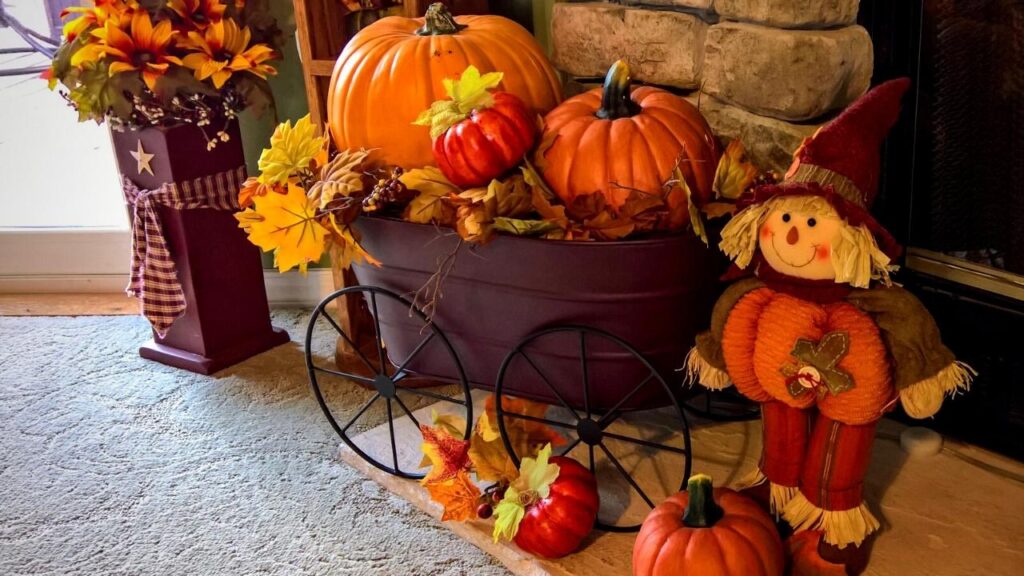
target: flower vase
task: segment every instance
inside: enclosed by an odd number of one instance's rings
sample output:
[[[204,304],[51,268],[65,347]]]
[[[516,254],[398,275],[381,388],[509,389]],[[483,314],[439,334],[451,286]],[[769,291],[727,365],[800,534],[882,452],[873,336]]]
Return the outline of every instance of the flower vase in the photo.
[[[177,209],[164,203],[153,203],[184,296],[185,310],[161,336],[155,328],[153,339],[142,345],[139,352],[142,357],[197,373],[210,374],[288,341],[288,333],[271,325],[260,254],[239,227],[232,208],[221,201],[220,206]],[[186,184],[205,178],[226,190],[222,174],[244,174],[244,158],[237,120],[233,120],[218,136],[216,144],[211,147],[201,128],[187,124],[110,132],[120,174],[141,190],[157,190],[167,183],[177,183],[178,189],[190,189]]]

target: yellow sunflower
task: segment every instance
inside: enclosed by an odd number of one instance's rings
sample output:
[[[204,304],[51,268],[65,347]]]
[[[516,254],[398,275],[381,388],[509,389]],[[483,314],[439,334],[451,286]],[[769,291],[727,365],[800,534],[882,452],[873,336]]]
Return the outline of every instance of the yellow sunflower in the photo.
[[[195,51],[183,57],[183,65],[194,70],[195,78],[201,81],[211,78],[215,88],[221,88],[234,72],[249,72],[261,78],[276,74],[276,70],[266,62],[277,57],[274,51],[266,44],[255,44],[250,46],[251,33],[248,27],[240,28],[233,19],[223,19],[210,25],[201,33],[197,31],[190,31],[185,46]]]
[[[171,40],[176,33],[172,29],[170,21],[161,21],[154,27],[148,13],[143,10],[134,13],[131,20],[130,35],[121,30],[114,21],[108,20],[103,27],[92,31],[92,35],[100,41],[82,47],[72,56],[71,65],[79,67],[105,58],[110,60],[109,75],[139,70],[146,85],[150,90],[154,90],[157,79],[167,72],[170,64],[182,65],[182,60],[166,52]]]
[[[166,7],[175,14],[183,21],[198,29],[204,29],[211,24],[222,19],[227,6],[223,4],[218,0],[168,0]]]
[[[81,33],[95,26],[103,27],[107,21],[112,21],[120,27],[126,26],[131,20],[134,11],[139,10],[139,4],[134,0],[96,0],[94,6],[77,6],[66,8],[60,13],[61,19],[66,19],[69,15],[78,14],[79,16],[67,21],[63,27],[63,34],[68,42],[72,42]]]

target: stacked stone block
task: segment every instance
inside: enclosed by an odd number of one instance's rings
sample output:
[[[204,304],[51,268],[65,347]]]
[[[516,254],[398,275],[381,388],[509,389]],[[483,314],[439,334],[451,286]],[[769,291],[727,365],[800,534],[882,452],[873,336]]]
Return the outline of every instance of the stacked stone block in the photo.
[[[715,132],[725,139],[741,138],[754,160],[766,168],[785,171],[794,150],[837,110],[845,107],[868,89],[873,67],[872,43],[866,30],[855,24],[859,0],[625,0],[621,3],[601,2],[556,2],[552,18],[553,61],[561,71],[578,78],[600,78],[611,63],[620,58],[628,60],[636,81],[664,86],[682,93],[699,105]]]

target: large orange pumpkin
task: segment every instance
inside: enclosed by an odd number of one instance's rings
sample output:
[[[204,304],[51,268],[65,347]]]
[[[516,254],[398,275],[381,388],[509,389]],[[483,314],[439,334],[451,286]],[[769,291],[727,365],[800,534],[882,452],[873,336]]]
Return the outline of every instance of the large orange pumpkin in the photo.
[[[545,131],[541,141],[553,139],[553,143],[544,153],[543,176],[554,192],[568,205],[578,196],[601,192],[613,207],[619,208],[633,189],[649,194],[661,194],[665,183],[672,178],[677,165],[699,204],[712,199],[712,186],[719,155],[718,145],[706,121],[696,108],[680,97],[661,89],[645,86],[631,89],[629,66],[620,60],[609,69],[604,86],[566,100],[545,117]]]
[[[474,65],[483,73],[499,71],[505,75],[498,89],[515,95],[536,113],[545,114],[561,101],[561,91],[558,79],[542,49],[526,30],[511,20],[497,16],[452,16],[441,3],[429,6],[425,18],[388,17],[375,22],[355,35],[345,47],[335,65],[328,96],[328,121],[334,141],[340,149],[357,148],[377,149],[381,160],[407,169],[434,164],[429,127],[412,125],[413,121],[436,100],[447,98],[442,80],[457,77],[470,65]]]
[[[713,488],[711,478],[705,475],[695,475],[689,479],[687,490],[672,496],[655,508],[645,520],[634,544],[633,563],[633,576],[781,576],[786,565],[781,540],[772,520],[753,500],[727,488]]]

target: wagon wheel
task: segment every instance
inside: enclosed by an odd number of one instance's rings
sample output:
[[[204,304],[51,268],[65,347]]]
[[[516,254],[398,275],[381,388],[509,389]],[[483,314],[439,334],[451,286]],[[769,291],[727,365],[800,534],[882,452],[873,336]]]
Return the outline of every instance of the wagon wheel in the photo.
[[[622,485],[621,490],[633,492],[641,498],[646,507],[653,508],[656,504],[626,467],[621,446],[625,446],[638,453],[646,451],[651,459],[668,455],[677,460],[682,455],[682,465],[674,465],[667,470],[668,480],[665,484],[666,496],[684,488],[691,471],[691,441],[687,419],[679,398],[658,371],[644,356],[624,340],[602,330],[581,326],[559,326],[534,333],[518,343],[503,361],[495,384],[496,412],[499,427],[506,449],[517,467],[522,457],[517,454],[507,431],[513,420],[529,421],[553,427],[566,437],[567,444],[559,448],[562,456],[578,449],[581,455],[577,457],[596,475],[600,488],[603,479],[611,479]],[[604,340],[640,364],[646,375],[610,408],[599,410],[592,406],[593,391],[589,369],[588,348],[598,340]],[[541,417],[513,412],[507,404],[510,395],[506,389],[506,378],[512,364],[517,361],[524,361],[558,401]],[[558,334],[565,338],[566,333],[578,339],[580,370],[575,381],[553,382],[545,375],[543,366],[528,355],[526,347]],[[651,393],[650,386],[661,392],[667,405],[657,411],[661,422],[669,421],[674,436],[668,440],[638,438],[636,431],[624,433],[617,427],[613,432],[612,427],[626,416],[640,414],[636,410],[627,408],[629,401],[642,391]],[[629,532],[639,530],[641,524],[615,517],[617,510],[609,509],[602,493],[602,502],[595,527],[612,532]],[[583,406],[571,406],[565,396],[575,391],[582,391]],[[618,454],[609,446],[614,441]],[[678,485],[672,480],[677,474],[679,479]]]
[[[752,420],[760,417],[760,409],[758,405],[742,396],[732,388],[719,391],[714,391],[704,388],[696,389],[696,387],[683,404],[684,410],[694,416],[717,422],[736,422]]]
[[[323,300],[314,311],[308,325],[305,346],[305,356],[310,382],[317,401],[333,429],[350,448],[365,460],[381,470],[403,478],[420,479],[426,474],[419,471],[421,437],[419,423],[431,424],[414,413],[420,407],[437,401],[438,410],[463,418],[466,423],[463,439],[468,439],[471,431],[472,405],[469,385],[456,352],[443,332],[409,301],[396,293],[377,287],[356,285],[334,292]],[[325,308],[340,298],[351,296],[365,298],[373,319],[374,335],[382,333],[378,305],[401,311],[403,319],[417,324],[422,338],[407,356],[397,363],[389,357],[387,348],[381,338],[375,336],[376,349],[371,358],[355,344],[354,338],[343,329]],[[422,382],[409,368],[411,362],[430,346],[442,347],[451,363],[449,373],[458,374],[458,379],[449,384],[440,382],[433,378]],[[325,346],[318,346],[318,324],[321,320],[332,328],[355,352],[364,369],[357,371],[337,367],[332,361],[335,338],[329,336],[331,355],[316,354]],[[387,443],[380,438],[366,439],[353,432],[353,426],[363,418],[363,427],[370,423],[366,416],[373,409],[380,410],[382,403],[388,427]],[[360,393],[368,397],[354,413],[331,401],[331,396]],[[325,337],[321,333],[319,337],[321,345]]]

